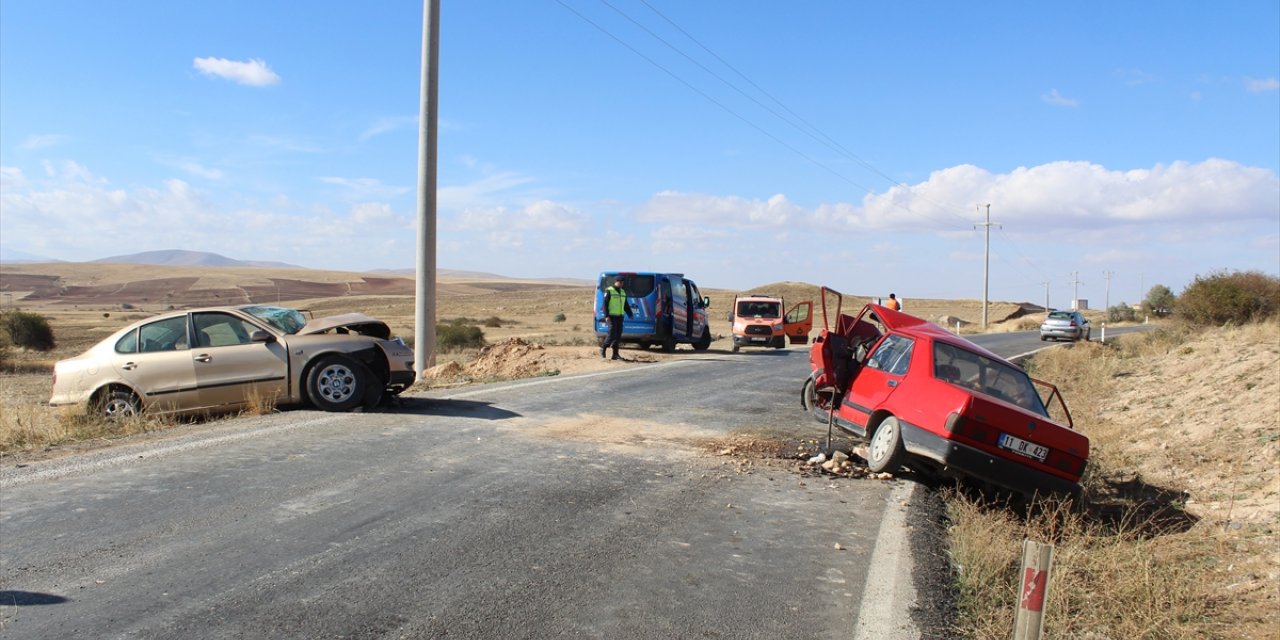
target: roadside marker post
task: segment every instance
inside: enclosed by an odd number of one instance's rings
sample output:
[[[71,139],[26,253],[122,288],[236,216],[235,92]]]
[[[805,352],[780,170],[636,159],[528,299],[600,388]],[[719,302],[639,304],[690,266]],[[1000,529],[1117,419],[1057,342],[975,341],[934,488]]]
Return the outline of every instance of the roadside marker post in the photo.
[[[1021,580],[1018,606],[1015,618],[1013,640],[1039,640],[1042,636],[1044,606],[1048,598],[1048,585],[1053,553],[1053,545],[1040,543],[1030,540],[1024,540],[1023,546]]]

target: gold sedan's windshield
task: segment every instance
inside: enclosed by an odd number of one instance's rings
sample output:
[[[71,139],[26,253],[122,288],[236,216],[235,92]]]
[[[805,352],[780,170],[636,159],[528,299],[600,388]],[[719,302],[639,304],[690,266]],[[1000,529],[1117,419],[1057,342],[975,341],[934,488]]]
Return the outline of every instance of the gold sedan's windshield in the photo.
[[[247,313],[263,321],[286,334],[296,334],[306,323],[306,318],[300,311],[288,308],[271,306],[255,306],[242,309]]]

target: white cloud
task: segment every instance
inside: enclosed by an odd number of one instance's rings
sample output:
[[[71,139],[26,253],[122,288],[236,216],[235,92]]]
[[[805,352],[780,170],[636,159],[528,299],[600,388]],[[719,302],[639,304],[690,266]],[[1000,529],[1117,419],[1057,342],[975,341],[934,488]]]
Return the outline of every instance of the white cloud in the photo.
[[[179,159],[163,158],[158,161],[164,164],[178,169],[187,173],[193,175],[210,180],[220,180],[224,177],[224,173],[219,169],[207,167],[197,161],[188,159]]]
[[[396,218],[389,204],[383,203],[364,203],[356,205],[351,208],[350,218],[350,222],[357,225],[366,225],[390,223]]]
[[[711,226],[698,226],[685,224],[665,225],[650,234],[651,244],[651,251],[656,254],[675,253],[712,246],[723,246],[725,239],[732,236],[722,228]]]
[[[399,117],[388,117],[378,119],[359,135],[358,140],[364,142],[370,139],[399,129],[411,125],[417,126],[418,118],[415,116],[403,116]]]
[[[529,205],[523,209],[519,228],[523,228],[543,230],[576,231],[582,229],[586,224],[588,220],[587,216],[573,210],[565,205],[547,200],[540,200]]]
[[[1202,225],[1209,220],[1275,220],[1280,199],[1280,179],[1269,169],[1247,167],[1228,160],[1211,159],[1198,163],[1177,162],[1148,169],[1117,171],[1093,163],[1062,161],[1028,168],[1023,166],[1007,174],[993,174],[972,165],[963,165],[932,173],[928,181],[915,185],[895,187],[886,193],[866,196],[860,208],[847,204],[822,205],[813,213],[814,224],[876,229],[936,229],[940,220],[958,228],[980,221],[971,203],[992,203],[992,221],[1033,228],[1040,233],[1146,223],[1178,223]]]
[[[319,177],[322,182],[341,187],[350,191],[358,198],[365,199],[393,198],[410,192],[411,188],[407,187],[386,185],[377,179],[366,178]]]
[[[1042,100],[1048,104],[1056,106],[1070,107],[1073,108],[1080,106],[1078,100],[1062,96],[1056,88],[1041,96]]]
[[[1246,78],[1244,80],[1246,88],[1249,92],[1258,93],[1280,90],[1280,78],[1272,77],[1262,79]]]
[[[1117,69],[1114,73],[1123,80],[1126,85],[1131,86],[1135,86],[1152,83],[1158,79],[1155,75],[1139,69],[1133,68]]]
[[[501,231],[507,234],[518,232],[576,232],[585,230],[589,217],[563,204],[545,200],[541,200],[518,209],[510,209],[504,206],[489,208],[474,207],[463,210],[454,221],[450,228],[464,231],[468,230],[493,232]]]
[[[791,219],[800,213],[800,209],[780,193],[764,201],[733,196],[717,196],[666,191],[657,194],[639,208],[636,213],[638,220],[646,222],[676,222],[686,225],[694,224],[721,225],[732,228],[753,229],[785,226]]]
[[[27,136],[20,144],[19,148],[26,150],[38,150],[56,146],[66,143],[70,139],[68,136],[60,134],[35,134]]]
[[[0,166],[0,189],[7,191],[13,189],[20,189],[25,187],[27,183],[26,177],[20,168],[16,167],[12,167]]]
[[[266,147],[280,149],[291,152],[308,153],[323,153],[325,149],[315,145],[305,144],[286,137],[256,134],[248,137],[249,142]]]
[[[506,200],[498,194],[533,182],[532,178],[511,172],[501,172],[487,175],[479,180],[462,185],[440,187],[437,191],[437,203],[440,208],[451,209],[459,209],[471,206],[495,206]]]
[[[194,58],[193,67],[204,74],[230,80],[240,84],[252,86],[268,86],[278,84],[281,80],[280,76],[270,69],[264,61],[257,59],[252,59],[248,61],[235,61],[222,58]]]

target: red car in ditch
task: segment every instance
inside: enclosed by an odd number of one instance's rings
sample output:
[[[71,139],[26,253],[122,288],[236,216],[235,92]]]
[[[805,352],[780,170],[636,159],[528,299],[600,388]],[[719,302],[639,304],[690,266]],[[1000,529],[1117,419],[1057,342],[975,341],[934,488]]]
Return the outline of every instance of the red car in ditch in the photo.
[[[867,304],[855,317],[841,312],[842,294],[824,287],[822,291],[823,328],[810,349],[811,372],[802,389],[802,403],[818,420],[868,442],[867,460],[872,471],[895,471],[903,465],[926,474],[966,478],[1027,495],[1076,493],[1089,456],[1089,439],[1075,430],[1064,400],[1055,386],[1030,377],[1024,370],[997,355],[926,320],[874,304]]]

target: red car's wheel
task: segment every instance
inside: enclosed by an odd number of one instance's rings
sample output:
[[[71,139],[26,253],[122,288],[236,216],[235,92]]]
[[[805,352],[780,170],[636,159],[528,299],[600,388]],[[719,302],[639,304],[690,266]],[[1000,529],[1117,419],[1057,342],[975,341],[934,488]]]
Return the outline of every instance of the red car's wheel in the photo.
[[[900,467],[905,456],[901,435],[901,428],[897,419],[890,415],[880,422],[875,431],[868,446],[868,467],[874,472],[894,472]]]
[[[818,381],[821,377],[821,371],[816,371],[806,380],[802,389],[802,405],[806,411],[823,414],[823,420],[831,405],[833,391],[827,391],[828,387],[818,388]]]

